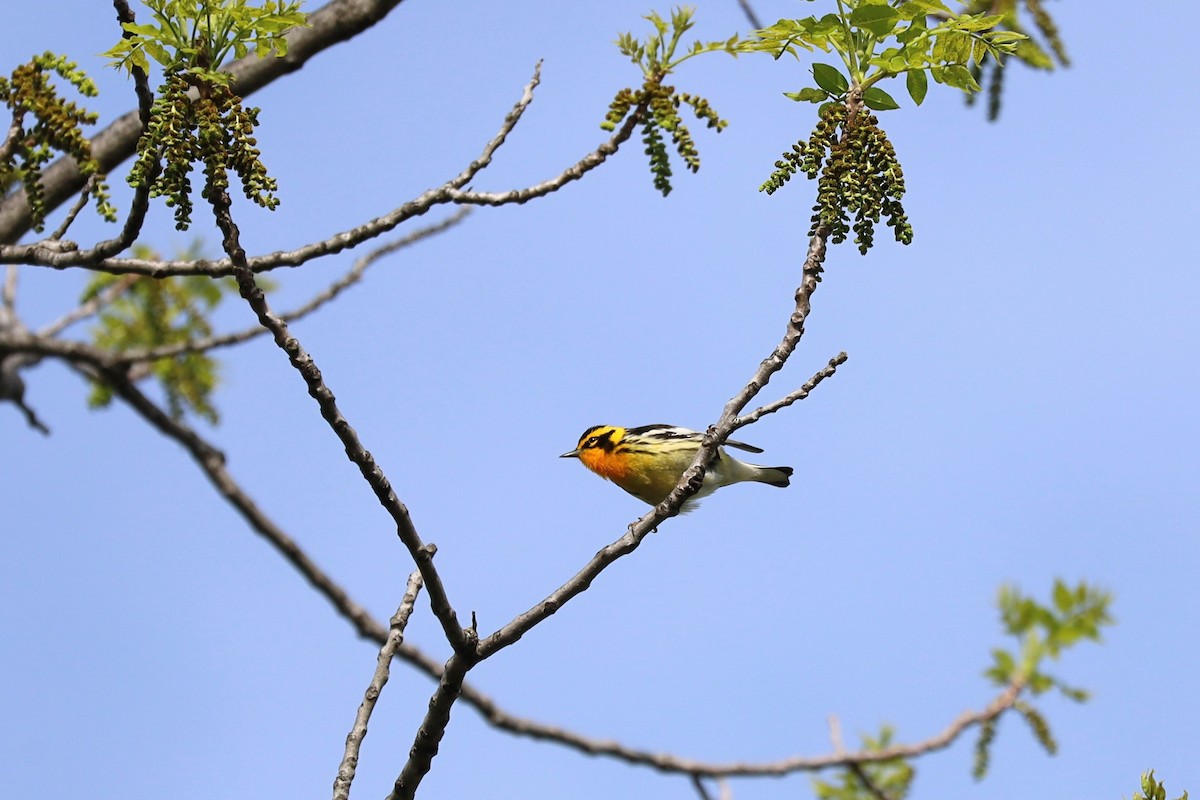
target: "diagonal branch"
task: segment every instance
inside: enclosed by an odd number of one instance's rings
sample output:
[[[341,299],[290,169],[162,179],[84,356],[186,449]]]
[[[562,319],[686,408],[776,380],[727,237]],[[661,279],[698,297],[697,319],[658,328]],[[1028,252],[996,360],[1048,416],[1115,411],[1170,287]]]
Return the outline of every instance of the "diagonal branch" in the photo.
[[[290,362],[304,380],[310,395],[317,401],[321,414],[343,445],[348,458],[356,465],[381,504],[396,523],[398,535],[417,565],[428,591],[431,607],[448,640],[456,652],[474,650],[474,643],[459,623],[432,560],[437,548],[423,543],[413,524],[407,508],[399,499],[382,470],[362,444],[356,432],[342,414],[316,363],[295,337],[290,334],[287,324],[271,310],[246,261],[245,252],[240,243],[240,233],[231,216],[231,200],[226,190],[209,184],[206,188],[209,202],[213,209],[216,223],[223,236],[223,248],[233,264],[240,293],[254,312],[262,326],[270,331],[277,346],[287,354]]]
[[[480,642],[479,656],[486,658],[515,643],[528,631],[555,613],[567,602],[587,589],[595,578],[612,563],[635,550],[649,533],[668,517],[674,516],[685,501],[700,489],[704,474],[704,466],[734,429],[738,414],[784,364],[796,347],[804,331],[804,324],[811,309],[811,296],[819,282],[826,250],[827,233],[822,227],[811,239],[803,269],[803,277],[795,296],[796,304],[781,342],[761,364],[745,387],[727,403],[718,422],[710,428],[696,457],[667,498],[631,525],[622,537],[600,550],[578,573],[535,606],[520,615]]]
[[[446,663],[436,689],[429,702],[429,710],[419,726],[409,757],[396,780],[392,793],[388,795],[388,800],[410,800],[414,797],[421,780],[429,771],[448,723],[452,706],[461,695],[466,674],[477,661],[472,653],[456,652]]]

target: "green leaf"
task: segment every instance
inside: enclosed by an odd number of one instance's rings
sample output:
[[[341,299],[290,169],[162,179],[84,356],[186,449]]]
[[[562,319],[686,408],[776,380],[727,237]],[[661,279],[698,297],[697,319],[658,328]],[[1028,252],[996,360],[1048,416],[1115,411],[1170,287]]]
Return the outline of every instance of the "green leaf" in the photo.
[[[914,5],[924,9],[925,13],[930,15],[935,14],[943,14],[953,18],[956,16],[952,10],[939,0],[912,0],[907,5]]]
[[[147,39],[143,43],[144,50],[150,54],[160,65],[167,67],[171,65],[173,61],[173,56],[161,45],[157,42],[151,39]]]
[[[846,92],[849,87],[848,79],[835,67],[821,63],[813,63],[812,70],[816,83],[832,95],[840,95]]]
[[[920,106],[925,98],[928,90],[928,78],[924,69],[910,69],[906,74],[906,86],[910,96],[916,105]]]
[[[968,93],[980,92],[980,87],[967,67],[960,64],[953,64],[945,67],[931,67],[930,71],[936,81]]]
[[[899,12],[887,5],[863,5],[853,10],[850,16],[850,23],[854,26],[867,31],[880,38],[887,36],[891,33],[900,18]]]
[[[969,31],[979,31],[992,28],[1001,23],[1004,19],[1004,15],[989,15],[987,16],[970,17],[968,16],[960,17],[956,22],[956,27],[962,30]]]
[[[863,96],[864,103],[871,109],[880,111],[887,110],[892,110],[900,108],[897,102],[885,91],[877,87],[872,86],[864,91]]]
[[[818,103],[824,102],[830,96],[828,92],[818,89],[810,87],[806,87],[798,92],[785,92],[784,96],[794,101]]]

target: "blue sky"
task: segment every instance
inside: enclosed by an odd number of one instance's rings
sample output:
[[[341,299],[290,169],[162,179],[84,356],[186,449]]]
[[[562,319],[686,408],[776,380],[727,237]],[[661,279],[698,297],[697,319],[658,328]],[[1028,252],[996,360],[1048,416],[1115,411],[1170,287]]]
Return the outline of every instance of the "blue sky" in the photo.
[[[1188,4],[1131,25],[1126,4],[1051,3],[1075,65],[1051,76],[1013,69],[999,124],[937,86],[923,107],[882,115],[905,169],[914,244],[832,249],[801,349],[760,398],[783,395],[844,349],[851,360],[807,401],[738,433],[766,450],[760,462],[795,466],[793,487],[734,486],[666,525],[545,624],[471,674],[473,683],[511,712],[602,738],[705,760],[765,760],[830,751],[828,717],[836,714],[849,742],[889,722],[903,741],[926,738],[993,695],[981,673],[1002,637],[993,599],[1004,582],[1046,598],[1054,577],[1091,581],[1114,592],[1117,627],[1051,666],[1055,674],[1094,693],[1084,706],[1049,697],[1041,704],[1062,749],[1049,758],[1015,717],[1002,721],[988,779],[971,780],[971,738],[919,762],[913,798],[1128,797],[1151,767],[1172,792],[1200,792],[1195,675],[1200,637],[1197,364],[1193,311],[1200,293],[1188,239],[1196,211],[1195,111],[1184,101],[1199,10]],[[718,136],[696,127],[703,168],[658,197],[636,141],[587,179],[528,206],[477,210],[457,229],[377,264],[360,287],[294,329],[430,542],[457,610],[490,632],[549,593],[643,512],[641,503],[558,456],[592,423],[708,425],[781,337],[799,275],[814,187],[797,179],[770,199],[756,190],[781,152],[812,129],[811,109],[780,97],[804,85],[804,63],[712,56],[688,63],[675,85],[707,97],[731,125]],[[157,798],[326,797],[376,653],[221,501],[186,454],[121,407],[89,412],[86,387],[65,367],[47,361],[26,373],[27,398],[55,432],[46,440],[0,406],[5,534],[0,541],[0,760],[13,796]],[[596,146],[609,98],[639,75],[610,43],[620,31],[644,32],[645,3],[406,2],[384,22],[253,97],[262,110],[259,141],[284,201],[277,213],[234,207],[252,254],[298,246],[381,214],[457,173],[496,131],[539,59],[545,59],[536,101],[475,188],[501,191],[547,179]],[[280,351],[261,340],[225,355],[218,428],[202,428],[258,503],[379,619],[392,614],[412,566],[384,515]],[[422,797],[695,797],[686,780],[497,733],[458,707]],[[27,3],[6,11],[8,65],[47,48],[72,55],[99,81],[105,122],[133,106],[132,87],[95,57],[118,35],[108,7],[65,1],[54,23]],[[370,727],[355,787],[364,797],[386,794],[407,753],[433,684],[398,664]],[[34,328],[72,308],[87,277],[82,271],[22,270],[19,313]],[[275,274],[279,309],[300,303],[351,265],[350,253]],[[156,204],[142,240],[169,253],[202,236],[215,255],[219,236],[209,224],[175,233],[168,208]],[[701,4],[697,35],[718,40],[748,27],[734,1]],[[736,800],[810,796],[807,777],[733,782]],[[423,599],[408,637],[442,660],[449,653]],[[757,1],[763,19],[810,12],[816,4]],[[250,311],[232,301],[217,315],[225,331],[252,324]],[[87,218],[71,234],[83,242],[111,233]]]

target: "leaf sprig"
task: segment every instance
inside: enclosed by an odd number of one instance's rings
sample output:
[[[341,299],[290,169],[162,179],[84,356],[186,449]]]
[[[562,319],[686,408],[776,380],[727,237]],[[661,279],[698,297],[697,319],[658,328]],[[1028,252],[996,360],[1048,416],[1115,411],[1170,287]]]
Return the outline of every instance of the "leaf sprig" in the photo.
[[[1019,642],[1016,651],[999,648],[992,650],[993,664],[984,674],[997,686],[1023,685],[1034,697],[1056,688],[1064,697],[1082,703],[1089,697],[1086,691],[1066,684],[1060,679],[1042,671],[1046,659],[1055,660],[1067,649],[1084,640],[1098,641],[1103,627],[1111,624],[1111,594],[1082,582],[1073,587],[1058,579],[1053,587],[1051,606],[1044,605],[1010,587],[1002,587],[998,601],[1005,630]],[[1038,710],[1026,701],[1018,701],[1013,707],[1027,722],[1038,740],[1050,754],[1058,748],[1047,723]],[[975,776],[981,778],[988,766],[988,750],[995,731],[984,726],[976,749]]]
[[[1154,779],[1154,771],[1151,770],[1141,776],[1141,791],[1134,794],[1132,800],[1167,800],[1167,795],[1164,784]],[[1178,800],[1188,800],[1188,792],[1185,790]]]
[[[116,353],[189,343],[212,336],[211,314],[227,294],[237,294],[236,283],[231,278],[215,279],[204,276],[157,278],[124,276],[97,273],[86,286],[81,300],[88,301],[115,284],[124,284],[109,304],[102,309],[91,331],[92,342],[99,347]],[[218,413],[211,398],[219,382],[219,362],[205,351],[183,353],[151,362],[148,369],[164,393],[169,413],[178,420],[190,412],[214,424],[218,421]],[[93,407],[106,407],[113,398],[112,388],[94,381],[88,402]],[[137,258],[158,259],[160,255],[144,245],[135,245],[133,252]],[[194,260],[202,256],[197,243],[180,257]],[[275,287],[259,277],[259,285],[268,291]]]
[[[683,36],[694,25],[692,8],[680,7],[672,12],[669,22],[653,12],[645,17],[655,30],[643,43],[630,33],[621,34],[617,41],[618,49],[643,70],[644,81],[640,89],[625,88],[616,93],[601,128],[612,132],[636,109],[641,116],[642,138],[654,178],[654,186],[665,196],[670,193],[672,172],[666,140],[668,136],[688,170],[695,173],[700,167],[699,153],[691,133],[679,113],[682,106],[690,107],[695,117],[719,133],[727,124],[704,97],[676,91],[675,86],[663,85],[663,80],[681,63],[700,54],[711,52],[726,52],[734,56],[745,51],[746,44],[736,36],[722,42],[695,42],[685,51],[678,53]]]
[[[232,290],[232,281],[221,281],[202,276],[175,277],[160,279],[145,277],[131,278],[99,273],[87,284],[81,300],[90,300],[114,283],[123,282],[129,284],[99,315],[91,333],[94,345],[116,352],[189,342],[213,335],[209,314],[220,302],[224,294]],[[219,417],[210,399],[218,381],[218,363],[208,354],[194,352],[152,362],[150,370],[165,394],[169,413],[178,420],[189,410],[213,424]],[[111,387],[94,381],[88,403],[94,407],[106,407],[113,398]],[[146,258],[158,258],[148,247],[138,245],[133,249],[136,256]]]
[[[814,84],[784,95],[793,101],[819,104],[818,121],[812,134],[786,151],[760,189],[772,195],[798,172],[819,180],[809,236],[825,230],[834,243],[841,243],[853,230],[855,243],[863,255],[873,246],[875,225],[885,218],[898,242],[910,244],[914,233],[901,201],[905,190],[903,172],[891,142],[873,112],[900,108],[896,100],[878,84],[904,74],[908,94],[918,106],[925,100],[930,79],[969,93],[980,90],[971,68],[989,57],[997,61],[1025,38],[1020,33],[994,30],[1004,17],[993,14],[955,14],[940,0],[838,0],[838,13],[783,20],[757,32],[749,48],[781,58],[786,53],[798,58],[800,51],[835,53],[842,61],[841,67],[817,61],[811,68]]]

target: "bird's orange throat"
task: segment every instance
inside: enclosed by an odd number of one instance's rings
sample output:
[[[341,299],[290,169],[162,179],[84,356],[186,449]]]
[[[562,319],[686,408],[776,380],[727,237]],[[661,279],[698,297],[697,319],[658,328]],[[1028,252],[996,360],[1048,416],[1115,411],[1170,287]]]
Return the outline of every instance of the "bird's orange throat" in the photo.
[[[623,456],[597,448],[583,450],[580,454],[580,459],[587,468],[604,478],[611,480],[619,484],[628,476],[631,465],[629,459]]]

